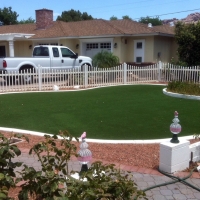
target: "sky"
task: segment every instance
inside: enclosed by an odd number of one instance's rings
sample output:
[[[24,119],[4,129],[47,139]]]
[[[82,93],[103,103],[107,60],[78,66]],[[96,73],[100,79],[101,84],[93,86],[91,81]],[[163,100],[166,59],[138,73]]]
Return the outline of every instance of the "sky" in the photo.
[[[200,12],[200,0],[121,0],[97,0],[75,0],[71,1],[63,0],[0,0],[0,8],[2,9],[5,7],[12,7],[12,11],[16,11],[19,16],[18,16],[17,20],[19,21],[24,19],[25,20],[29,18],[35,19],[35,10],[44,8],[48,9],[53,10],[54,16],[55,21],[58,15],[61,15],[62,11],[67,11],[73,9],[77,11],[78,10],[81,12],[86,12],[94,18],[109,20],[113,16],[117,17],[118,19],[122,19],[122,17],[127,15],[134,20],[138,21],[142,17],[156,17],[158,16],[161,20],[175,18],[180,19],[184,18],[188,15],[195,12]]]

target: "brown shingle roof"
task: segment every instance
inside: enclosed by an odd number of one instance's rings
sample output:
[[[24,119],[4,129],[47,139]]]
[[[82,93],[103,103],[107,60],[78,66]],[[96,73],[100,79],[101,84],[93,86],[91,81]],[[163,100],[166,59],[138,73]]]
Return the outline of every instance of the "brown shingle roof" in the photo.
[[[90,36],[88,37],[98,36],[121,35],[150,34],[154,34],[158,33],[174,35],[174,28],[167,25],[157,26],[150,28],[145,24],[143,24],[130,20],[115,20],[109,21],[101,19],[92,20],[73,22],[68,22],[56,21],[50,26],[45,29],[39,29],[41,30],[36,29],[36,24],[24,24],[14,25],[0,26],[0,34],[11,33],[19,33],[36,34],[31,39],[41,38],[45,38],[66,37],[83,37]]]
[[[153,29],[149,29],[146,24],[139,23],[135,21],[129,20],[112,20],[107,22],[109,23],[114,27],[115,27],[124,32],[124,34],[131,34],[129,35],[138,34],[146,34],[154,32],[151,30]]]

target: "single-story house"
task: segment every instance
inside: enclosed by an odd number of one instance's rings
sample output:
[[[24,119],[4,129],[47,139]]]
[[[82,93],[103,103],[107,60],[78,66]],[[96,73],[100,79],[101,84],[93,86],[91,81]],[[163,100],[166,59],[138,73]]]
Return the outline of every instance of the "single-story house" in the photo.
[[[53,21],[53,11],[46,9],[35,10],[36,14],[36,23],[29,24],[7,25],[0,26],[0,57],[5,56],[27,56],[31,56],[32,52],[33,46],[47,44],[68,46],[71,49],[76,53],[87,56],[92,57],[100,51],[104,50],[112,52],[119,57],[121,63],[125,62],[130,63],[155,63],[159,61],[168,62],[170,61],[172,57],[176,57],[176,52],[177,46],[174,37],[174,26],[167,25],[155,26],[142,24],[132,20],[110,20],[98,19],[83,21],[73,22]]]

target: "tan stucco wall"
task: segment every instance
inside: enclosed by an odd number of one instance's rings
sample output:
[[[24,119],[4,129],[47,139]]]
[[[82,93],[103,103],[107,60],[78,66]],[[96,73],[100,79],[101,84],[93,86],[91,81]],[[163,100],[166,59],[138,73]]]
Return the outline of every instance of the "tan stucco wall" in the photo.
[[[170,62],[171,58],[173,57],[177,58],[176,51],[177,53],[177,46],[174,40],[175,39],[171,37],[155,36],[150,36],[146,37],[133,37],[127,38],[127,44],[121,47],[122,52],[126,52],[127,53],[122,53],[122,57],[120,58],[124,61],[122,62],[133,62],[134,60],[134,40],[144,40],[145,42],[144,61],[145,62],[155,62],[155,63],[159,61],[158,56],[158,52],[161,52],[161,58],[160,56],[161,61],[166,62]]]
[[[154,53],[153,58],[154,62],[159,61],[159,60],[163,62],[170,62],[172,58],[176,56],[175,54],[176,50],[174,39],[175,38],[170,37],[156,36],[155,37],[154,44],[155,48],[154,49]],[[160,57],[159,59],[158,54],[160,51]]]
[[[153,36],[148,36],[150,37],[132,37],[126,38],[127,40],[127,44],[124,44],[124,48],[123,51],[127,53],[124,54],[123,60],[127,62],[134,62],[134,40],[144,40],[145,42],[144,60],[144,62],[152,62],[153,56],[153,51],[154,47]]]
[[[177,58],[177,45],[175,42],[174,38],[170,37],[158,36],[150,36],[146,37],[117,37],[113,38],[113,46],[116,42],[117,44],[117,48],[111,47],[112,50],[114,54],[118,56],[121,63],[126,62],[134,62],[134,40],[144,40],[145,42],[144,62],[156,62],[159,60],[158,57],[158,52],[162,53],[161,54],[160,60],[164,62],[170,62],[170,61],[173,56],[176,60]],[[29,57],[32,55],[33,44],[35,44],[31,41],[14,41],[14,50],[15,56]],[[68,47],[80,55],[81,49],[81,42],[77,39],[60,39],[59,42],[61,44]],[[8,41],[2,41],[1,40],[0,45],[5,45],[6,47],[6,56],[9,56],[9,46]],[[76,47],[77,44],[79,44],[79,48],[77,50]],[[29,47],[31,44],[32,46],[31,50]]]
[[[115,48],[113,47],[113,54],[119,57],[119,60],[121,64],[123,61],[124,54],[123,49],[123,45],[121,41],[121,38],[119,37],[116,38],[115,37],[113,41],[113,45],[116,43],[117,43],[117,48]]]
[[[31,49],[29,49],[29,46],[32,45],[32,42],[30,41],[14,41],[14,51],[15,57],[31,57],[32,55],[33,45]]]
[[[61,39],[60,41],[60,45],[61,44],[64,46],[66,46],[76,53],[80,54],[80,43],[78,39]],[[77,50],[76,48],[76,44],[79,44],[79,48]]]
[[[113,53],[119,57],[121,63],[126,62],[134,62],[134,40],[144,40],[145,42],[144,63],[145,62],[152,62],[154,53],[153,51],[154,47],[154,37],[152,36],[150,37],[118,37],[114,38],[113,43],[113,44],[117,43],[117,48],[113,48]]]

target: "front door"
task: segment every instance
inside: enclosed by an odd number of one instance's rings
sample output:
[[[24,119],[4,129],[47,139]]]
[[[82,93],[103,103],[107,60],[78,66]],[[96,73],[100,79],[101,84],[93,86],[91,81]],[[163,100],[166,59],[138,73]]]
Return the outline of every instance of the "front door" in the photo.
[[[0,46],[0,57],[6,57],[6,53],[5,46]]]
[[[145,40],[134,40],[134,62],[139,63],[145,62],[144,61],[144,50]]]

